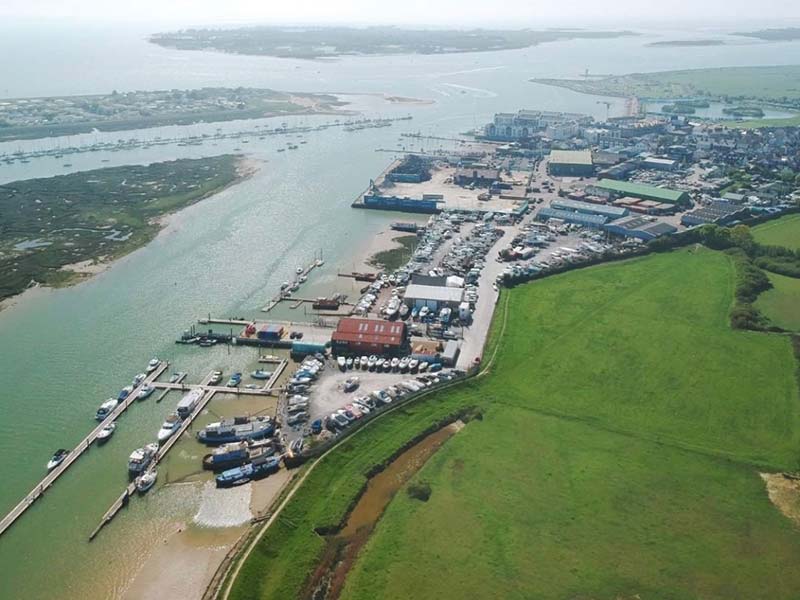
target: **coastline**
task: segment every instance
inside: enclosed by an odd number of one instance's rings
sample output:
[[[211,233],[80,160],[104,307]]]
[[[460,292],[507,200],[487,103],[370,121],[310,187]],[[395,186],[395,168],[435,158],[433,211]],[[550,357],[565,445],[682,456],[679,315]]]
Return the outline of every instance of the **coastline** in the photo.
[[[132,248],[126,248],[123,252],[103,256],[61,266],[59,270],[72,273],[69,277],[59,285],[45,285],[37,282],[19,293],[0,300],[0,313],[22,304],[33,297],[62,288],[71,287],[90,280],[114,267],[120,261],[146,246],[165,232],[171,223],[184,209],[210,198],[248,179],[257,173],[263,162],[243,155],[237,160],[236,177],[226,184],[210,191],[175,211],[168,212],[150,221],[151,225],[157,228],[153,234],[143,241],[142,245]]]
[[[249,505],[252,518],[251,523],[230,527],[209,527],[193,523],[176,522],[170,533],[153,544],[153,551],[138,571],[134,574],[120,596],[126,600],[159,600],[166,598],[201,599],[213,585],[218,576],[223,574],[226,565],[241,543],[273,507],[276,501],[294,478],[294,472],[283,469],[264,480],[251,483]]]

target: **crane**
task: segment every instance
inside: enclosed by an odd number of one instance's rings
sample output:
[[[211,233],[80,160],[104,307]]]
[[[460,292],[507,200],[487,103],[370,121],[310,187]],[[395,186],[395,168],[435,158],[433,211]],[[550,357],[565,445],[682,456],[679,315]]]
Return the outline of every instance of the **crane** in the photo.
[[[607,110],[606,115],[606,121],[609,118],[611,102],[609,101],[598,101],[595,103],[599,104],[603,104],[605,105]]]

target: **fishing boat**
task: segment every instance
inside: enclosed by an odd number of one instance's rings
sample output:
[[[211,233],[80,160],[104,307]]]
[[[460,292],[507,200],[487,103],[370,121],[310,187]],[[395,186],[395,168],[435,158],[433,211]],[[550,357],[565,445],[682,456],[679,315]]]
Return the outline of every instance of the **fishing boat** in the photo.
[[[178,404],[177,403],[176,413],[182,420],[190,416],[197,406],[205,393],[203,389],[199,388],[195,388],[182,397]]]
[[[108,441],[114,433],[116,428],[116,424],[112,422],[103,427],[98,433],[96,437],[99,444],[103,444]]]
[[[280,457],[271,456],[253,460],[253,461],[239,467],[227,470],[216,476],[215,480],[218,487],[231,487],[243,484],[247,482],[264,478],[278,471],[280,467]]]
[[[157,478],[157,470],[153,467],[135,478],[135,487],[140,494],[143,494],[153,487]]]
[[[238,372],[232,375],[226,383],[226,387],[237,387],[241,382],[242,374]]]
[[[257,369],[250,374],[252,378],[260,380],[267,380],[272,376],[272,372],[266,371],[261,369]]]
[[[69,455],[70,451],[62,448],[57,450],[50,459],[47,464],[47,470],[51,471],[60,465],[65,459]]]
[[[119,392],[117,400],[121,402],[122,401],[124,400],[133,392],[134,388],[133,386],[126,386]]]
[[[137,449],[129,456],[128,467],[129,476],[135,476],[145,471],[152,461],[158,450],[158,443],[152,443]]]
[[[160,360],[159,359],[154,357],[148,363],[147,370],[146,368],[147,373],[150,373],[156,370],[160,364]]]
[[[163,443],[168,439],[180,428],[182,421],[180,417],[176,414],[172,414],[167,416],[157,434],[157,439],[159,443]]]
[[[96,412],[95,419],[98,421],[102,421],[115,409],[118,404],[118,400],[111,398],[103,402],[100,406]]]
[[[149,397],[155,391],[155,387],[150,384],[144,384],[140,389],[137,395],[137,400],[143,400]]]
[[[259,440],[273,435],[275,428],[270,418],[265,416],[263,417],[236,417],[207,425],[204,429],[197,433],[197,437],[200,442],[209,445],[217,446],[228,443],[240,441]]]

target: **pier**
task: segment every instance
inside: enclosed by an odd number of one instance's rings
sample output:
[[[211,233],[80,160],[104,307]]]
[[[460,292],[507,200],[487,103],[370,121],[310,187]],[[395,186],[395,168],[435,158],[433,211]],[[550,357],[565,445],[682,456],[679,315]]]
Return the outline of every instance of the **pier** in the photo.
[[[39,499],[55,482],[91,445],[96,439],[98,433],[105,427],[113,422],[134,403],[138,400],[138,393],[145,384],[155,385],[155,381],[169,366],[169,362],[163,361],[151,372],[141,384],[137,387],[96,427],[70,452],[61,464],[51,471],[0,521],[0,535],[1,535]]]
[[[289,289],[282,289],[260,310],[263,312],[269,312],[283,300],[292,299],[291,292]],[[322,266],[322,260],[315,257],[314,261],[295,275],[294,284],[299,286],[300,284],[299,279],[306,277],[316,268]]]
[[[155,467],[166,455],[183,434],[191,425],[195,419],[205,408],[219,389],[215,386],[208,386],[214,372],[210,372],[199,385],[189,386],[189,389],[199,387],[207,390],[198,403],[195,409],[187,418],[183,420],[179,429],[160,446],[148,469]],[[104,514],[96,528],[90,534],[89,541],[93,540],[106,525],[112,521],[122,508],[128,505],[130,498],[136,493],[135,482],[131,482]],[[183,389],[180,383],[166,383],[157,384],[152,385],[166,386],[167,391],[171,389]],[[221,388],[227,391],[231,388]]]

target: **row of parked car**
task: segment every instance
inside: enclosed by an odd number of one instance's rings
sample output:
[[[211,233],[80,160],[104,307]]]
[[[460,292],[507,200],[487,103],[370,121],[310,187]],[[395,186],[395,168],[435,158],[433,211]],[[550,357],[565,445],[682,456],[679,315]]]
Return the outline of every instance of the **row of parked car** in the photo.
[[[321,372],[325,367],[325,357],[320,354],[306,357],[287,383],[285,389],[287,396],[285,424],[291,427],[298,427],[309,420],[309,398],[308,393]]]
[[[456,370],[446,370],[438,373],[422,374],[414,378],[407,379],[383,389],[374,391],[369,394],[358,396],[351,402],[333,412],[323,420],[315,421],[311,427],[312,433],[319,433],[323,427],[335,434],[343,431],[352,424],[373,412],[377,411],[410,394],[422,391],[427,388],[445,383],[465,375],[464,371]]]

